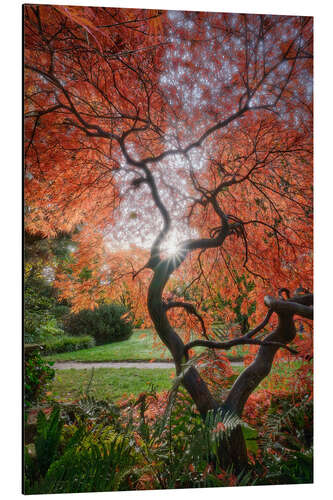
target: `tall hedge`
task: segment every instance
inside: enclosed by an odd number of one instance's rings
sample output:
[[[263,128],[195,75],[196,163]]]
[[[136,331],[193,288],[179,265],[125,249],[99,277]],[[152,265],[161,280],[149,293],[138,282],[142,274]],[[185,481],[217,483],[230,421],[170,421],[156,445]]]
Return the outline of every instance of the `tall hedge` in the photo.
[[[96,345],[100,345],[128,339],[131,336],[133,329],[132,323],[128,321],[128,318],[121,318],[128,312],[124,306],[117,304],[104,304],[93,310],[83,310],[77,313],[72,313],[65,319],[64,324],[65,331],[69,334],[75,336],[92,335],[95,339]]]

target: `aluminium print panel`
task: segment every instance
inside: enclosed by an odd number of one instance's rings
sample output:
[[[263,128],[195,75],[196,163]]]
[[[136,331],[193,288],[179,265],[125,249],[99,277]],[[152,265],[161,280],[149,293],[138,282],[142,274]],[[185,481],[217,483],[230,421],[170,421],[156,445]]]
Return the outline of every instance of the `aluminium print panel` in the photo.
[[[313,483],[313,392],[312,355],[313,281],[312,60],[313,18],[296,16],[27,4],[23,6],[24,34],[24,127],[25,235],[24,402],[24,494],[39,494]]]

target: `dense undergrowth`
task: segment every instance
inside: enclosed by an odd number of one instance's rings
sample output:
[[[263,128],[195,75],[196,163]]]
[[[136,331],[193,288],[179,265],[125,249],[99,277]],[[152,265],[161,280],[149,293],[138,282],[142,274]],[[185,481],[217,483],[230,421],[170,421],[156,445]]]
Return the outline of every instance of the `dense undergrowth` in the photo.
[[[282,388],[274,392],[267,389],[260,389],[251,396],[246,406],[242,421],[234,415],[218,416],[209,414],[205,422],[201,419],[190,398],[180,386],[180,381],[176,379],[172,391],[157,393],[153,389],[131,398],[113,403],[109,401],[99,401],[87,394],[77,401],[69,404],[49,403],[38,415],[35,436],[25,448],[25,494],[49,493],[209,487],[248,485],[309,483],[313,481],[312,398],[304,391],[288,391]],[[226,435],[241,422],[248,449],[249,468],[236,476],[232,469],[224,470],[220,467],[217,454],[217,439],[222,433]],[[294,377],[300,378],[300,370]]]
[[[28,494],[182,488],[215,487],[250,485],[309,483],[313,481],[313,449],[312,364],[301,359],[290,364],[285,359],[249,398],[241,420],[234,415],[208,414],[207,419],[203,421],[190,398],[181,387],[181,378],[175,378],[172,391],[157,392],[154,388],[135,396],[114,400],[92,397],[93,375],[82,395],[76,401],[66,402],[65,398],[55,401],[49,388],[55,373],[51,366],[35,350],[25,358],[25,413],[26,417],[24,475],[24,492]],[[59,309],[48,287],[37,293],[35,283],[26,286],[27,310],[25,321],[25,340],[29,343],[52,343],[52,353],[63,350],[62,342],[67,344],[65,350],[76,350],[80,342],[95,342],[92,337],[85,338],[79,335],[70,339],[64,332],[66,311],[63,305]],[[225,354],[215,352],[199,353],[193,360],[217,400],[223,401],[236,376]],[[219,464],[217,446],[222,434],[226,437],[236,425],[241,425],[246,440],[249,467],[236,475],[232,469],[224,470]],[[104,329],[104,308],[95,314],[103,319],[96,327],[98,334]],[[119,321],[124,311],[108,306],[108,315],[115,312]],[[78,320],[75,335],[83,331]]]

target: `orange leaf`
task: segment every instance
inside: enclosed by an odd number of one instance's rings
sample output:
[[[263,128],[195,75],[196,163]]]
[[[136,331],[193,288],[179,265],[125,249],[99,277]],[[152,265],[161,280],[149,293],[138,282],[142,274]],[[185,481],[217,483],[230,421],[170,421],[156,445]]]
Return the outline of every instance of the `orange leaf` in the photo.
[[[131,312],[126,312],[128,313],[124,313],[120,318],[120,319],[124,319],[128,317],[130,313]]]

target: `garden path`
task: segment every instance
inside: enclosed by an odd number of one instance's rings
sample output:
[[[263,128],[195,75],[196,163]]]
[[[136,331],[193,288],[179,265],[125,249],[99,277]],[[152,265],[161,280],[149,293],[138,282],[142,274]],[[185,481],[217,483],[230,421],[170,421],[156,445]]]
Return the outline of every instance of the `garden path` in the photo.
[[[105,362],[77,362],[69,361],[67,362],[56,362],[53,364],[53,368],[58,370],[71,369],[79,369],[102,368],[137,368],[148,369],[163,368],[167,369],[174,368],[174,363],[166,362]],[[243,362],[231,362],[231,366],[243,366]]]

